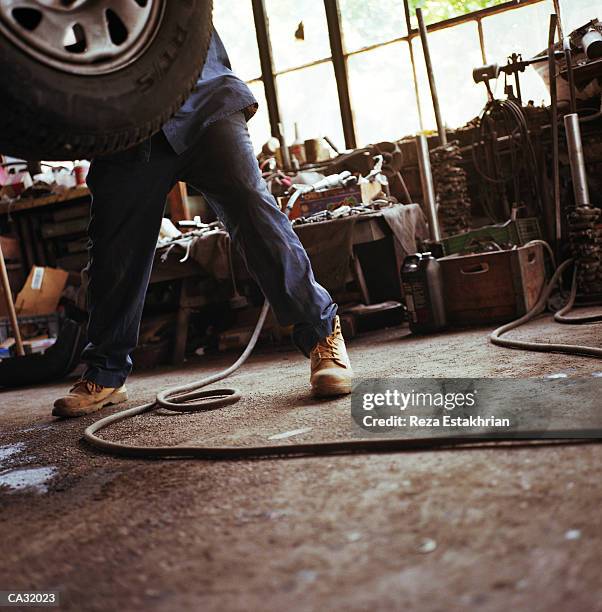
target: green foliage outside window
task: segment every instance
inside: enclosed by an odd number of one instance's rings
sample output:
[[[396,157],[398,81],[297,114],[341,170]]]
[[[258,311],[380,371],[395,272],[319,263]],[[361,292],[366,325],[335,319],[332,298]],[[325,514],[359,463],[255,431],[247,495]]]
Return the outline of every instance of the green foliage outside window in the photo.
[[[421,7],[427,24],[434,23],[507,2],[509,0],[408,0],[412,23],[415,27],[415,9]],[[353,23],[361,22],[368,19],[385,27],[390,20],[403,20],[403,0],[339,0],[344,18]]]
[[[414,22],[415,9],[419,7],[422,8],[426,23],[434,23],[465,14],[507,2],[507,0],[408,0],[411,14]]]
[[[342,17],[346,50],[355,50],[373,44],[385,42],[406,35],[407,31],[403,5],[403,0],[338,0]],[[408,0],[412,27],[417,28],[415,13],[416,7],[421,7],[427,24],[431,24],[503,3],[508,0]]]

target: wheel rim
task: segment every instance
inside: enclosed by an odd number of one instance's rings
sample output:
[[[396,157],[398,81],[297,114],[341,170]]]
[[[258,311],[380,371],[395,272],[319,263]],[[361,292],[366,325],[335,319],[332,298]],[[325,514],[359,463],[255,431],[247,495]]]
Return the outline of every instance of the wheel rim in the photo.
[[[97,75],[116,71],[133,62],[145,50],[155,37],[162,17],[165,0],[0,0],[0,31],[24,51],[46,65],[74,74]]]

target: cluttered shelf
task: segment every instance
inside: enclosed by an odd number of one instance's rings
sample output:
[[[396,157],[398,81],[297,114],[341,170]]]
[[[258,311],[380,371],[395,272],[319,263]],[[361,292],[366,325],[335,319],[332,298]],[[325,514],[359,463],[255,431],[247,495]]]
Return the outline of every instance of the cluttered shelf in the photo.
[[[48,195],[21,198],[9,199],[0,202],[0,215],[3,215],[42,207],[54,204],[90,196],[90,192],[86,186],[77,186],[58,193],[52,193]]]

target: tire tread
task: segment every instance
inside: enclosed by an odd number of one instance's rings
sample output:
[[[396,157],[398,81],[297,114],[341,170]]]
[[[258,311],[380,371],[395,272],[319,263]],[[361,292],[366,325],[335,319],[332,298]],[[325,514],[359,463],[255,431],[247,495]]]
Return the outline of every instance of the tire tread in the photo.
[[[15,156],[20,156],[25,159],[66,160],[73,159],[91,159],[95,157],[107,155],[132,147],[154,135],[178,110],[193,91],[203,65],[189,77],[179,97],[167,108],[151,119],[140,125],[102,133],[69,131],[60,126],[44,123],[33,112],[24,112],[21,104],[3,104],[0,110],[0,151]],[[199,63],[203,64],[207,55],[211,39],[211,27],[205,33],[204,45],[199,54]],[[2,151],[7,145],[10,150]]]

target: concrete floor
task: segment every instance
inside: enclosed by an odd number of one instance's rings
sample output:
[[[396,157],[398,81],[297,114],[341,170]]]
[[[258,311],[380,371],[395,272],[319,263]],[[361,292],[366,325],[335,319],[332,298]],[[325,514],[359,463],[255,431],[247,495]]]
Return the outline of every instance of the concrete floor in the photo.
[[[81,442],[82,430],[97,417],[62,422],[49,417],[51,403],[66,385],[56,384],[0,393],[0,488],[0,589],[60,589],[64,610],[371,610],[602,611],[602,445],[466,450],[232,462],[118,460],[95,452]],[[294,352],[260,353],[231,381],[246,393],[237,406],[202,415],[147,415],[114,427],[108,435],[116,439],[169,443],[200,440],[232,443],[265,442],[269,436],[292,429],[312,428],[292,441],[345,437],[350,429],[349,398],[317,402],[308,397],[308,363]],[[598,360],[511,351],[488,345],[485,330],[450,333],[426,339],[411,338],[406,329],[392,329],[361,336],[348,344],[355,369],[359,376],[535,376],[558,372],[588,376],[602,368]],[[183,369],[166,368],[133,376],[129,385],[132,405],[149,400],[158,386],[183,382],[231,362],[232,354],[187,364]],[[532,337],[602,344],[600,327],[570,328],[542,320],[520,333]]]

